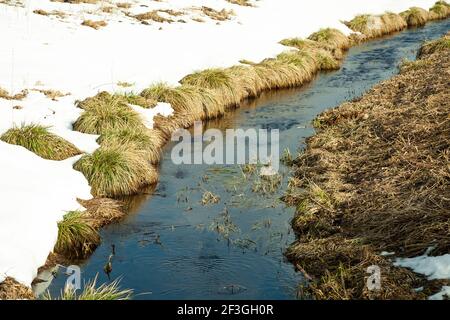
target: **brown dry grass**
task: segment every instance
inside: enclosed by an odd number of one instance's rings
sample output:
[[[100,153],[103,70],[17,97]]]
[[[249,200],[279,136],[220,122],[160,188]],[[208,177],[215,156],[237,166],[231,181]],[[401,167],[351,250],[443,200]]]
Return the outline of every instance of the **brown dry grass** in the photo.
[[[449,4],[445,1],[437,1],[433,7],[429,9],[429,19],[432,20],[444,19],[450,16],[450,4]]]
[[[409,27],[416,27],[425,25],[430,18],[429,13],[427,10],[417,7],[413,7],[408,10],[400,14],[402,18],[404,18],[407,23]]]
[[[202,13],[207,16],[211,19],[219,21],[224,21],[229,20],[236,14],[232,11],[234,10],[229,10],[223,9],[219,11],[209,7],[203,6],[201,9]]]
[[[28,94],[28,90],[23,90],[20,92],[13,95],[12,95],[6,90],[0,87],[0,99],[13,100],[23,100]]]
[[[35,297],[31,289],[19,283],[13,279],[8,276],[4,281],[0,283],[0,300],[34,300]]]
[[[88,20],[84,20],[81,24],[82,26],[86,26],[94,29],[97,30],[103,27],[107,26],[107,24],[106,22],[102,20],[98,21]]]
[[[254,5],[248,0],[225,0],[228,2],[232,4],[234,4],[242,6],[253,7]]]
[[[430,247],[434,247],[432,254],[444,254],[450,251],[450,166],[450,131],[448,77],[450,70],[450,48],[441,44],[448,37],[423,45],[434,49],[422,54],[419,67],[408,67],[399,75],[378,85],[357,101],[346,103],[337,108],[319,115],[315,122],[319,132],[307,141],[307,150],[296,160],[295,175],[291,187],[284,200],[298,209],[292,223],[299,240],[288,250],[288,257],[315,280],[312,286],[305,288],[305,292],[318,298],[355,299],[377,298],[381,299],[424,298],[423,294],[411,291],[420,279],[411,272],[392,267],[389,261],[377,255],[380,251],[396,252],[397,256],[416,256],[422,254]],[[382,290],[372,297],[365,289],[364,273],[366,267],[372,264],[380,265],[384,276]]]
[[[52,16],[65,17],[66,14],[65,13],[60,11],[54,10],[50,12],[46,11],[42,9],[37,9],[32,12],[39,15],[48,16]]]
[[[145,13],[134,15],[133,17],[141,22],[152,21],[160,23],[171,23],[175,21],[169,18],[166,18],[160,15],[158,10],[154,10]]]
[[[108,225],[121,220],[125,216],[124,205],[121,201],[116,200],[108,198],[96,198],[89,200],[84,200],[78,199],[78,201],[86,210],[86,215],[88,218],[90,223],[95,229],[99,229],[104,226]]]
[[[58,90],[46,89],[32,89],[32,91],[34,91],[39,92],[43,94],[48,98],[54,101],[58,101],[58,98],[64,97],[70,95],[70,93],[64,93]]]
[[[405,29],[408,25],[404,18],[400,15],[393,13],[386,13],[382,15],[359,15],[350,21],[344,22],[348,27],[354,31],[362,33],[367,39],[375,38]]]

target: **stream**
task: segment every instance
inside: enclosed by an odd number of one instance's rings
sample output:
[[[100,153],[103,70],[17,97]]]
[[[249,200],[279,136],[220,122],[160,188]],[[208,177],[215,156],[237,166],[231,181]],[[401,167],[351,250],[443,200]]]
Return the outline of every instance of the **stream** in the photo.
[[[284,257],[283,252],[295,239],[290,223],[294,213],[294,208],[287,208],[279,199],[287,187],[289,168],[281,165],[282,183],[273,193],[254,192],[252,188],[258,180],[258,176],[245,177],[239,165],[174,165],[171,159],[172,142],[165,147],[160,169],[160,182],[156,187],[125,200],[129,207],[129,215],[121,222],[101,229],[102,243],[91,257],[80,265],[83,282],[95,278],[98,273],[97,284],[110,281],[103,270],[114,243],[116,249],[111,280],[121,278],[120,287],[134,289],[134,299],[297,299],[297,287],[303,278]],[[305,138],[315,133],[310,122],[322,111],[358,97],[377,83],[397,73],[397,67],[404,58],[413,60],[422,42],[440,37],[450,29],[450,19],[431,23],[422,28],[409,30],[360,45],[350,49],[340,70],[317,75],[316,79],[302,88],[269,92],[218,119],[204,124],[204,129],[215,128],[223,131],[229,128],[249,128],[280,129],[280,154],[287,147],[294,156],[304,145]],[[48,289],[56,297],[64,286],[67,277],[61,272],[51,283]],[[220,202],[205,205],[201,203],[203,194],[208,191],[219,196]]]

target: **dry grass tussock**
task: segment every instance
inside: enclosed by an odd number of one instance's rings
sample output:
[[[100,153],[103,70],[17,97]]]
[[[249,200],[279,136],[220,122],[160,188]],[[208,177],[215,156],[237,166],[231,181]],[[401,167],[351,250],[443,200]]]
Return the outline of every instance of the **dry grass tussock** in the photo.
[[[429,15],[430,15],[428,11],[424,9],[417,7],[413,7],[408,10],[401,13],[400,14],[401,17],[404,18],[407,23],[409,27],[416,27],[425,25],[430,18]]]
[[[82,26],[86,26],[94,29],[97,30],[103,27],[107,26],[107,24],[105,21],[101,20],[97,21],[89,20],[84,20],[81,24]]]
[[[90,200],[84,200],[78,199],[78,201],[86,210],[85,215],[90,225],[97,230],[104,226],[118,221],[125,216],[124,205],[121,201],[116,200],[108,198],[95,198]]]
[[[61,291],[60,295],[54,298],[48,291],[44,296],[44,300],[91,300],[95,301],[116,300],[131,300],[134,291],[127,289],[120,289],[120,280],[115,280],[107,284],[105,283],[98,286],[97,283],[97,276],[91,281],[85,283],[82,291],[78,293],[76,289],[71,288]]]
[[[148,129],[144,127],[139,127],[135,128],[129,127],[124,129],[106,131],[101,135],[97,141],[101,146],[106,147],[118,145],[126,145],[133,149],[135,149],[143,152],[145,157],[150,163],[155,164],[159,163],[161,155],[161,151],[162,147],[166,141],[160,132],[156,130]]]
[[[78,103],[78,107],[79,107],[85,110],[73,125],[74,129],[83,133],[100,134],[113,130],[119,130],[129,128],[138,128],[143,126],[143,122],[140,115],[129,106],[126,98],[116,95],[110,95],[109,93],[103,92],[92,98],[90,98]]]
[[[70,95],[70,93],[64,93],[58,90],[46,89],[32,89],[32,91],[34,91],[39,92],[43,94],[48,98],[54,101],[58,101],[58,98],[61,98]]]
[[[254,5],[248,0],[225,0],[228,2],[232,4],[234,4],[242,6],[253,7]]]
[[[41,157],[45,159],[54,160],[63,160],[81,154],[81,151],[69,142],[58,136],[48,131],[48,127],[34,124],[27,125],[23,124],[19,127],[11,128],[0,136],[0,140],[1,140],[7,143],[21,146]]]
[[[378,85],[357,101],[346,103],[337,108],[320,114],[314,123],[320,131],[309,139],[306,151],[295,160],[295,177],[284,199],[298,209],[292,223],[299,240],[288,250],[287,255],[292,261],[312,277],[315,281],[304,292],[317,298],[340,299],[378,298],[382,299],[415,298],[424,298],[425,294],[412,291],[420,279],[410,271],[393,268],[388,260],[376,254],[385,251],[408,257],[424,254],[428,247],[434,247],[432,254],[438,255],[448,253],[450,249],[450,184],[450,147],[449,140],[450,132],[448,78],[450,70],[450,50],[447,37],[423,45],[419,66],[406,68],[397,76]],[[382,289],[374,297],[365,291],[364,269],[371,264],[380,265],[384,277]]]
[[[13,279],[8,276],[4,281],[0,283],[0,300],[23,300],[25,299],[34,301],[35,297],[31,289],[19,283]]]
[[[66,14],[65,13],[61,11],[55,10],[49,12],[42,9],[37,9],[32,12],[39,15],[48,16],[56,16],[62,18],[66,16]]]
[[[191,118],[195,120],[204,118],[204,107],[203,102],[208,103],[207,98],[203,99],[200,88],[189,85],[184,85],[176,87],[173,87],[164,83],[157,83],[142,91],[141,96],[148,99],[153,99],[160,102],[165,102],[170,104],[176,113],[185,113]],[[206,89],[202,93],[208,93]]]
[[[433,41],[429,41],[424,44],[421,48],[418,55],[419,58],[424,58],[436,52],[440,52],[449,50],[450,48],[450,32],[448,32],[445,36],[439,39]],[[421,60],[424,61],[428,61],[423,59]]]
[[[155,21],[153,22],[164,23],[171,23],[175,21],[169,18],[166,18],[160,15],[158,10],[154,10],[144,13],[135,15],[132,17],[142,22]]]
[[[219,11],[209,7],[203,6],[201,9],[202,13],[207,16],[211,19],[215,20],[220,21],[230,20],[235,14],[233,10],[229,10],[223,9]]]
[[[98,230],[102,227],[120,220],[125,216],[124,205],[122,202],[108,198],[95,198],[90,200],[84,200],[78,199],[79,203],[85,207],[86,211],[74,211],[66,213],[62,220],[58,224],[58,238],[54,249],[54,253],[50,255],[46,264],[46,268],[50,268],[58,263],[65,264],[74,259],[85,259],[91,254],[100,243],[100,238]]]
[[[11,94],[6,90],[0,87],[0,99],[13,100],[23,100],[28,94],[28,90],[23,90],[20,92],[13,95]]]
[[[360,32],[368,39],[375,38],[405,29],[408,25],[404,18],[398,14],[392,13],[385,13],[385,14],[376,16],[374,15],[359,15],[350,21],[344,23],[351,29],[356,32]]]
[[[96,4],[100,2],[102,0],[50,0],[53,2],[62,2],[74,4],[86,3],[87,4]]]
[[[97,231],[90,223],[88,215],[84,212],[78,211],[73,211],[65,214],[64,218],[58,224],[58,237],[57,242],[54,248],[55,253],[62,255],[69,258],[85,258],[93,252],[100,242],[100,237]]]
[[[450,4],[449,4],[445,1],[437,1],[435,5],[431,8],[430,7],[429,18],[432,20],[444,19],[450,16]]]
[[[327,29],[322,29],[312,34],[308,38],[309,40],[316,41],[320,44],[334,48],[344,49],[345,50],[350,48],[350,42],[347,36],[346,36],[341,32],[339,30],[330,28],[325,28]]]
[[[148,161],[145,151],[134,148],[133,145],[111,144],[107,146],[102,146],[92,154],[85,155],[74,165],[74,169],[82,172],[87,179],[91,187],[92,194],[97,197],[111,197],[111,198],[138,193],[142,187],[156,183],[158,179],[157,169]]]

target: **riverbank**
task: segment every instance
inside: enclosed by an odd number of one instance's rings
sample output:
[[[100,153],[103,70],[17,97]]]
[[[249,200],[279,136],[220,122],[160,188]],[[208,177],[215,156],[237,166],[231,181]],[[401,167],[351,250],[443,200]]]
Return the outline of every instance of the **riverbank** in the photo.
[[[48,198],[45,192],[66,181],[65,176],[48,171],[42,167],[40,174],[45,173],[58,178],[55,183],[50,183],[33,197],[41,202],[39,206],[34,203],[33,210],[26,206],[19,208],[24,217],[16,221],[6,216],[8,223],[24,223],[28,212],[34,211],[35,216],[44,215],[54,223],[39,219],[44,229],[55,226],[56,221],[63,221],[62,216],[69,211],[75,210],[78,218],[85,220],[84,208],[75,201],[77,197],[87,199],[87,188],[92,188],[92,194],[96,197],[113,197],[137,192],[142,185],[156,183],[160,149],[172,131],[179,127],[189,127],[196,119],[208,119],[222,115],[229,108],[237,107],[243,99],[256,96],[264,90],[298,86],[309,81],[317,71],[338,68],[342,52],[355,40],[346,38],[352,31],[339,22],[338,29],[330,29],[312,34],[309,40],[287,39],[283,43],[300,50],[299,54],[275,54],[287,49],[279,44],[269,50],[259,50],[259,54],[277,56],[258,63],[243,60],[241,66],[224,69],[209,69],[183,78],[181,87],[154,85],[138,94],[127,92],[147,85],[154,77],[158,77],[158,72],[152,72],[151,77],[133,84],[112,85],[112,91],[126,91],[119,94],[100,94],[74,106],[75,100],[99,91],[98,81],[89,84],[89,88],[75,86],[55,91],[46,83],[46,89],[30,90],[14,84],[9,92],[4,91],[5,114],[2,132],[20,123],[30,121],[53,126],[51,135],[46,132],[38,137],[50,137],[74,152],[68,154],[90,153],[90,154],[68,158],[63,171],[73,180],[73,189],[58,188],[63,194],[56,206],[50,209],[43,204]],[[363,23],[357,23],[366,38],[370,38],[374,32],[379,35],[387,34],[416,24],[406,22],[413,13],[407,13],[405,17],[393,14],[362,17]],[[35,267],[27,271],[28,262],[17,263],[17,259],[11,263],[7,261],[5,269],[23,282],[29,284],[35,273]],[[53,227],[34,254],[34,265],[41,265],[56,237],[57,229]],[[84,236],[78,244],[86,244],[93,249],[97,240],[95,232]],[[43,157],[52,160],[66,159],[67,154],[42,153],[37,150],[30,150]],[[104,159],[116,159],[109,171],[103,172],[98,168],[106,168]],[[12,260],[14,248],[6,247],[1,254]],[[29,78],[23,74],[18,77],[28,83],[35,80],[35,85],[41,87],[40,80]],[[30,149],[29,144],[13,142],[18,140],[5,138],[6,142],[18,144]],[[16,238],[21,247],[27,247],[27,238]],[[111,118],[103,119],[98,115],[106,108]],[[3,167],[10,168],[10,161],[21,163],[17,154]],[[36,168],[30,156],[27,167],[32,171]],[[10,79],[17,78],[17,69],[13,69],[13,74],[4,77]],[[19,175],[9,172],[8,177],[16,180],[24,174]],[[11,264],[17,268],[19,264],[23,270],[10,271]],[[87,180],[71,168],[75,163],[75,169],[82,172]],[[18,87],[23,88],[22,95],[14,94]],[[29,234],[39,229],[32,223]],[[5,223],[5,227],[12,231],[17,229]],[[397,3],[395,8],[405,7],[405,3]],[[297,34],[301,36],[307,36],[306,29]],[[66,139],[66,142],[56,139],[56,134]],[[27,257],[31,255],[18,253],[17,257]],[[184,68],[176,68],[184,77]],[[55,212],[56,216],[49,216],[47,210]],[[213,66],[226,66],[221,63],[212,63]],[[24,189],[17,184],[18,194]],[[171,118],[166,118],[173,110],[175,114]],[[109,172],[116,172],[117,176],[110,177]],[[51,100],[42,102],[42,95]],[[18,202],[10,204],[13,211]],[[429,19],[444,18],[430,15]],[[79,77],[72,77],[80,84]],[[157,118],[153,119],[156,114],[163,114]],[[365,38],[358,36],[357,42]],[[211,79],[219,83],[209,83]],[[39,183],[39,175],[34,180]],[[251,59],[260,59],[254,55]],[[190,73],[193,67],[189,63]],[[118,90],[123,86],[127,90]],[[49,83],[56,83],[52,78]],[[39,23],[47,24],[41,19]],[[15,196],[14,190],[9,191]]]
[[[450,125],[448,115],[449,102],[448,83],[450,68],[450,34],[441,39],[427,43],[422,47],[417,61],[405,62],[401,67],[399,75],[376,86],[356,101],[346,103],[317,117],[314,123],[318,133],[307,140],[307,148],[295,161],[295,173],[284,201],[297,208],[292,224],[298,239],[285,254],[311,282],[303,290],[303,295],[318,299],[424,299],[441,292],[436,298],[442,298],[449,283],[448,265],[450,212],[449,207],[449,143]],[[375,265],[381,270],[381,289],[372,291],[367,288],[368,268]],[[423,275],[415,274],[411,269]]]

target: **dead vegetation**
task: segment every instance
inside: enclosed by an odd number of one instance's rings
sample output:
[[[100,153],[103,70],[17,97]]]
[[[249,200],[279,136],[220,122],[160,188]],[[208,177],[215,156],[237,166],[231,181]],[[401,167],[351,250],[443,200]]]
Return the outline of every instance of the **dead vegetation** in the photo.
[[[135,15],[132,17],[142,22],[155,21],[153,22],[164,23],[173,23],[174,21],[173,19],[167,18],[164,17],[159,14],[158,10],[155,10],[144,13]]]
[[[124,205],[121,201],[115,200],[108,198],[95,198],[90,200],[84,200],[78,199],[78,201],[86,210],[86,215],[90,223],[95,229],[99,229],[104,226],[114,223],[120,220],[124,217],[125,213],[124,209]]]
[[[32,12],[39,15],[48,16],[56,16],[62,18],[66,16],[66,14],[65,13],[61,11],[55,10],[49,12],[42,9],[37,9]]]
[[[248,0],[225,0],[228,2],[232,4],[241,5],[239,6],[253,7],[254,5]]]
[[[34,300],[35,297],[31,289],[19,283],[13,279],[8,276],[4,281],[0,283],[0,300]]]
[[[81,24],[82,26],[86,26],[94,29],[97,30],[103,27],[107,26],[107,25],[106,21],[101,20],[97,21],[90,20],[88,19],[89,20],[84,20]]]
[[[0,99],[13,100],[23,100],[28,94],[28,90],[23,90],[20,92],[12,95],[6,90],[0,87]]]
[[[354,31],[362,33],[365,37],[367,39],[375,38],[405,29],[408,25],[404,18],[400,15],[393,13],[386,13],[382,15],[359,15],[350,21],[344,22],[348,27]]]
[[[219,11],[209,7],[203,6],[201,8],[201,12],[208,17],[213,20],[222,21],[230,20],[235,14],[233,10],[229,10],[223,9]]]
[[[43,94],[48,98],[54,101],[58,101],[58,99],[70,95],[70,93],[64,93],[58,90],[46,89],[32,89],[32,91],[34,91],[39,92]]]
[[[432,20],[444,19],[450,16],[450,4],[449,4],[445,1],[438,1],[430,10],[429,14],[429,18]]]
[[[54,160],[64,160],[77,155],[81,154],[81,151],[71,143],[49,131],[48,127],[32,124],[27,125],[23,124],[19,127],[13,127],[0,136],[0,140],[10,144],[21,146],[41,157],[45,159]]]
[[[430,19],[428,11],[424,9],[417,7],[413,7],[408,10],[400,14],[401,17],[404,18],[407,23],[409,27],[416,27],[425,25],[428,20]]]
[[[433,247],[432,254],[437,255],[448,253],[450,249],[450,184],[450,145],[448,139],[450,135],[448,77],[450,70],[450,50],[447,37],[423,45],[419,61],[403,69],[401,74],[375,87],[358,101],[346,103],[337,108],[319,115],[314,123],[319,130],[316,135],[307,140],[307,150],[295,160],[295,177],[284,199],[287,203],[296,207],[296,214],[292,223],[298,239],[287,252],[288,258],[312,279],[311,285],[303,289],[303,293],[321,299],[421,299],[433,293],[428,289],[421,293],[414,291],[421,281],[426,288],[431,286],[408,270],[393,267],[390,261],[378,255],[381,251],[396,252],[396,256],[409,257],[424,254],[427,249]],[[368,293],[365,283],[366,270],[369,265],[379,265],[382,273],[382,290]]]

